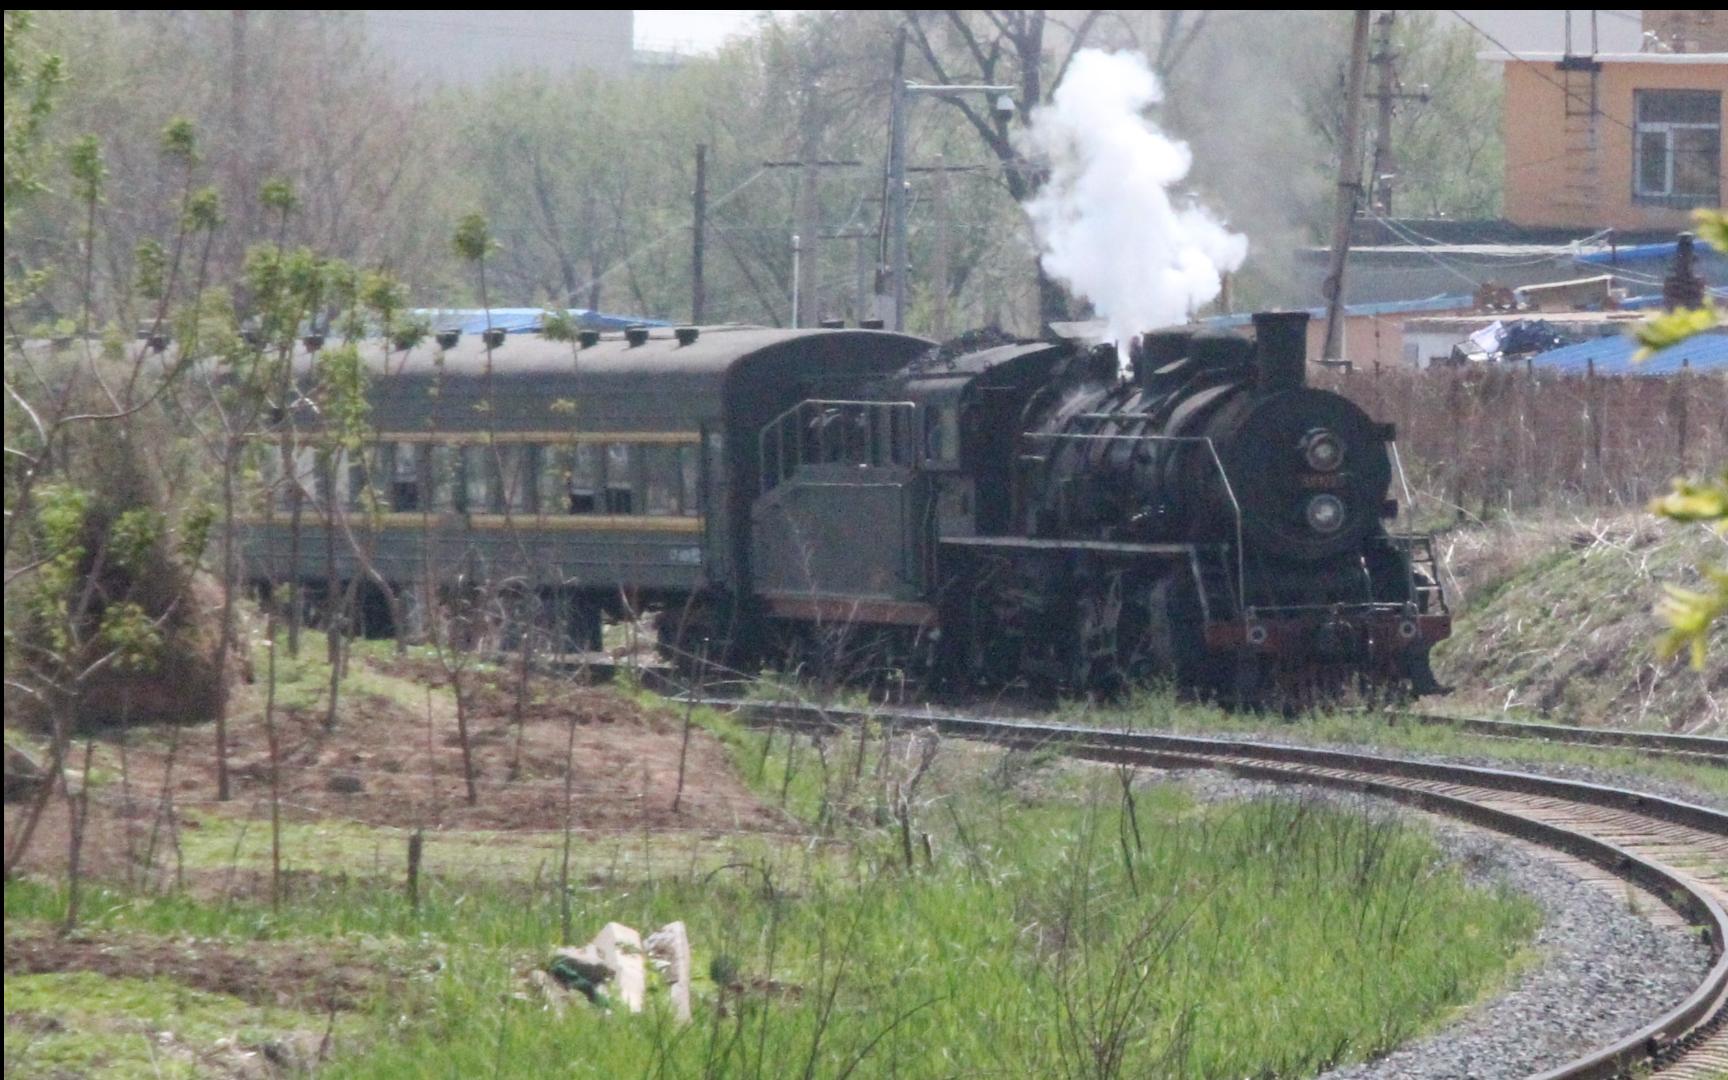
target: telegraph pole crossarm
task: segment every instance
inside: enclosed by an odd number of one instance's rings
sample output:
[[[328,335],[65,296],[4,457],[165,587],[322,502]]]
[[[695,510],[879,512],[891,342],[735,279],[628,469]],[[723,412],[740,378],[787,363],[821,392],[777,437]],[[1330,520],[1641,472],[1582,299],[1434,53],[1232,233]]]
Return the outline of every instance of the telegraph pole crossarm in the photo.
[[[1014,86],[986,84],[936,85],[913,83],[903,78],[905,32],[902,27],[896,38],[895,65],[890,107],[890,141],[888,195],[892,224],[891,265],[886,269],[892,280],[892,313],[889,322],[892,329],[903,331],[908,263],[907,184],[908,166],[906,159],[905,133],[908,99],[915,96],[947,97],[968,94],[1002,94],[998,107],[1005,103],[1012,110],[1012,96],[1020,89]]]

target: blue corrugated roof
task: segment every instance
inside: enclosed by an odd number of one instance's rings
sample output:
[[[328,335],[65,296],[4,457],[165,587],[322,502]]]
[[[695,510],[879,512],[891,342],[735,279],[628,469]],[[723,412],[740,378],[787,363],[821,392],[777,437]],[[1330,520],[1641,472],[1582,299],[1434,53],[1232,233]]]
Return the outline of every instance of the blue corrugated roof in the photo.
[[[1568,372],[1583,373],[1593,364],[1597,374],[1640,375],[1660,375],[1677,373],[1684,367],[1694,371],[1728,371],[1728,332],[1707,332],[1655,353],[1641,363],[1633,364],[1632,357],[1638,348],[1636,341],[1625,335],[1608,336],[1538,354],[1530,360],[1535,366]]]
[[[530,333],[540,331],[544,308],[461,308],[457,309],[418,309],[414,314],[427,316],[435,329],[458,329],[467,334],[484,332],[487,328],[502,329],[509,333]],[[611,314],[572,307],[568,312],[581,328],[604,330],[622,330],[633,325],[664,327],[673,325],[666,321],[642,317]]]
[[[1677,255],[1678,241],[1661,243],[1624,246],[1576,255],[1574,262],[1582,263],[1605,264],[1672,259]],[[1695,241],[1695,252],[1701,257],[1707,258],[1717,254],[1713,246],[1705,240],[1699,239]]]

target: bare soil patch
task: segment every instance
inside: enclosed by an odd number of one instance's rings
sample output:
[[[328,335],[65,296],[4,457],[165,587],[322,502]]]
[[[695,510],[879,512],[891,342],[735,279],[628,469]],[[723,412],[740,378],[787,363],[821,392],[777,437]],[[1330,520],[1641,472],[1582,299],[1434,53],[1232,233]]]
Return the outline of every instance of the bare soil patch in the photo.
[[[423,659],[374,662],[355,657],[355,669],[390,676],[345,689],[336,725],[326,729],[323,708],[293,708],[277,711],[279,789],[283,818],[292,822],[343,822],[375,827],[452,831],[559,832],[565,827],[565,772],[569,760],[569,823],[575,830],[717,834],[796,832],[797,821],[757,799],[734,771],[722,743],[700,728],[692,728],[686,753],[680,717],[640,706],[613,690],[533,675],[518,715],[514,672],[470,671],[464,675],[464,696],[477,799],[469,806],[454,696],[442,667]],[[137,725],[97,737],[82,870],[92,880],[130,880],[153,847],[157,881],[174,874],[172,830],[199,827],[189,810],[246,819],[266,828],[272,762],[261,709],[248,702],[229,725],[232,800],[218,803],[213,729],[208,726]],[[64,876],[70,826],[65,799],[57,794],[39,824],[23,869]],[[29,804],[5,806],[7,844],[11,844]],[[685,755],[682,797],[679,793],[680,754]],[[70,757],[82,764],[81,742]],[[261,701],[262,686],[246,688]]]
[[[170,979],[198,990],[226,994],[254,1004],[301,1008],[314,1012],[345,1011],[359,1008],[375,993],[407,978],[407,972],[389,970],[373,960],[346,951],[338,944],[311,941],[281,942],[252,941],[240,945],[209,939],[88,932],[65,938],[45,929],[9,930],[5,940],[5,971],[7,975],[86,971],[112,978]]]

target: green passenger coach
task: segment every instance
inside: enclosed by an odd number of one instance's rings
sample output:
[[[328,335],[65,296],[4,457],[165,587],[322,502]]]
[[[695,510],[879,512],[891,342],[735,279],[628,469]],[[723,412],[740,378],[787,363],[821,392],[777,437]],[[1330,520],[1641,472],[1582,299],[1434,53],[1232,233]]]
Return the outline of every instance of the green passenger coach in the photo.
[[[368,631],[386,632],[393,615],[415,626],[438,599],[461,589],[532,600],[580,647],[598,647],[602,615],[677,607],[710,619],[751,594],[751,505],[760,483],[756,442],[761,428],[823,387],[900,369],[933,347],[920,338],[871,330],[786,330],[745,327],[682,328],[582,334],[573,344],[527,334],[439,335],[438,342],[403,352],[365,343],[368,412],[361,446],[344,448],[307,398],[279,416],[254,449],[270,495],[239,522],[245,572],[258,589],[289,583],[308,601],[353,592]],[[301,378],[311,378],[316,352],[304,347],[295,362]]]

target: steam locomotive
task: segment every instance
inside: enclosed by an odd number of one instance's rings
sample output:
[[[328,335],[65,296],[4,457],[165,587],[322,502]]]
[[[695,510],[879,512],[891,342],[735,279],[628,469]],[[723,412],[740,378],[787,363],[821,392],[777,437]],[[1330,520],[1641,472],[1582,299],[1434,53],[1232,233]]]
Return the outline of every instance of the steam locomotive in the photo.
[[[1305,385],[1305,314],[1256,315],[1253,337],[1180,331],[1150,333],[1133,342],[1126,376],[1114,348],[1050,339],[963,350],[877,329],[637,328],[568,345],[524,335],[440,335],[438,349],[408,356],[374,348],[370,445],[361,452],[321,452],[317,416],[289,417],[298,444],[272,473],[276,505],[246,521],[248,563],[258,582],[298,581],[309,596],[354,581],[378,618],[384,582],[400,619],[422,620],[456,589],[506,582],[580,647],[599,646],[602,620],[657,611],[661,650],[676,663],[734,670],[765,663],[895,671],[958,684],[1095,692],[1150,678],[1239,702],[1360,683],[1417,694],[1437,690],[1427,653],[1450,629],[1427,538],[1390,533],[1394,433],[1342,396]]]

